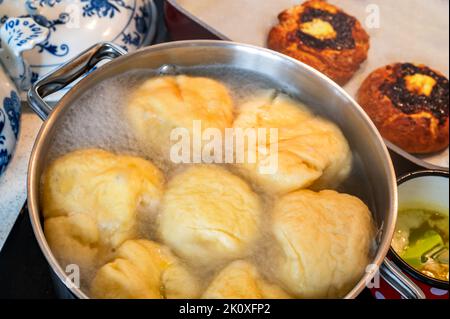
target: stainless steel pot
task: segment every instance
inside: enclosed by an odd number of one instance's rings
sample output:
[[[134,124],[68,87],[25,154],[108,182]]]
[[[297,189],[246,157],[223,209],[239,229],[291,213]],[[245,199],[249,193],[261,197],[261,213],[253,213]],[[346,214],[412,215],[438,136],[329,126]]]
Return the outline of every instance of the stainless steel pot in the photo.
[[[365,176],[365,184],[357,186],[367,189],[372,194],[373,200],[370,206],[376,223],[380,231],[377,237],[377,248],[372,261],[376,267],[381,266],[389,249],[395,225],[397,212],[397,190],[395,174],[389,154],[378,131],[360,106],[340,87],[328,78],[312,68],[298,61],[272,51],[247,45],[221,41],[191,41],[187,42],[175,42],[153,46],[121,57],[124,52],[112,44],[106,43],[97,45],[38,82],[30,91],[28,97],[30,105],[45,122],[42,127],[35,143],[30,159],[28,175],[28,205],[32,224],[37,241],[49,264],[62,283],[69,283],[66,274],[53,255],[47,243],[43,231],[39,199],[40,178],[45,165],[45,157],[54,136],[58,134],[56,126],[64,114],[85,91],[101,81],[134,69],[147,69],[158,70],[162,73],[170,72],[172,66],[187,67],[191,66],[226,65],[245,70],[255,71],[266,77],[276,79],[288,92],[301,97],[303,101],[309,102],[315,111],[327,117],[339,125],[347,138],[354,154],[362,163]],[[87,73],[101,60],[117,58],[82,79],[53,109],[43,101],[44,97],[64,87]],[[368,271],[345,297],[355,298],[376,273]],[[76,297],[83,298],[87,297],[81,290],[68,284],[68,288]]]

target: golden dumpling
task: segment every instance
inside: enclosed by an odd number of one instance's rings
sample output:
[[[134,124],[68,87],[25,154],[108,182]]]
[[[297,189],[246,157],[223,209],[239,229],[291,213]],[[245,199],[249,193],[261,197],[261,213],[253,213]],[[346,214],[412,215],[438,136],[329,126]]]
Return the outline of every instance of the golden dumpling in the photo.
[[[224,169],[217,166],[200,165],[191,167],[174,177],[169,183],[161,204],[159,231],[161,239],[179,255],[196,264],[210,265],[246,256],[253,243],[258,236],[261,213],[261,206],[259,198],[243,180]]]
[[[218,274],[213,280],[202,297],[204,299],[289,299],[290,297],[287,293],[277,286],[269,283],[263,278],[262,278],[255,266],[245,261],[239,260],[231,263]]]
[[[113,261],[100,268],[92,282],[90,291],[93,297],[107,299],[153,299],[168,298],[172,299],[185,298],[198,298],[200,293],[198,282],[170,251],[168,248],[154,242],[146,240],[129,240],[124,242],[117,252],[116,257]]]
[[[241,173],[268,193],[276,193],[281,194],[311,186],[316,189],[335,186],[349,175],[351,167],[351,154],[348,143],[339,128],[332,123],[324,119],[313,115],[305,106],[282,95],[275,96],[273,92],[267,92],[241,106],[233,126],[240,129],[255,128],[278,128],[278,139],[271,142],[269,135],[266,139],[266,146],[268,151],[273,143],[277,143],[278,152],[259,152],[258,145],[246,143],[244,148],[245,162],[235,164]],[[273,156],[277,156],[278,164],[274,172],[264,173],[262,168],[276,161]],[[248,154],[257,154],[256,163],[251,163],[248,159]]]
[[[231,126],[233,119],[233,101],[226,87],[213,79],[180,75],[176,76],[155,77],[146,81],[135,90],[130,97],[126,111],[129,122],[139,140],[146,146],[150,146],[150,150],[162,155],[166,160],[169,156],[170,136],[173,128],[186,128],[192,133],[194,119],[201,121],[201,131],[210,128],[216,128],[222,130]]]
[[[84,214],[74,214],[72,215],[49,218],[44,221],[44,226],[46,239],[56,258],[64,267],[70,264],[75,264],[79,266],[82,281],[89,280],[90,275],[89,270],[99,262],[101,262],[98,257],[103,255],[98,246],[99,238],[99,231],[96,221],[88,215]]]
[[[162,196],[163,184],[163,175],[152,163],[136,157],[128,156],[121,156],[100,150],[88,149],[73,152],[59,158],[48,167],[42,177],[42,208],[45,219],[44,231],[51,247],[55,255],[71,257],[75,260],[90,255],[86,250],[93,251],[97,248],[105,249],[117,247],[124,241],[136,235],[136,222],[138,211],[147,212],[154,211]]]
[[[322,191],[317,193],[309,190],[301,190],[286,195],[278,200],[273,209],[272,221],[273,233],[282,252],[276,263],[274,274],[289,292],[298,297],[307,298],[340,297],[346,294],[362,276],[369,262],[371,243],[374,234],[373,229],[371,214],[367,206],[356,197],[327,190]]]

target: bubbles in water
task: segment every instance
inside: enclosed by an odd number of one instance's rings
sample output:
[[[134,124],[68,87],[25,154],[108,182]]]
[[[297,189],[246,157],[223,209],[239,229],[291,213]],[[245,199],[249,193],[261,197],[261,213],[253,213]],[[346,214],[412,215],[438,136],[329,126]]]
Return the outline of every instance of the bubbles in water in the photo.
[[[129,72],[111,79],[105,80],[86,92],[74,103],[70,107],[62,117],[56,129],[46,161],[48,163],[58,157],[75,150],[85,148],[98,148],[121,154],[136,155],[150,160],[164,172],[167,180],[173,175],[189,166],[175,167],[167,164],[160,156],[156,156],[138,142],[127,123],[124,112],[129,94],[141,83],[151,77],[166,74],[182,74],[209,77],[220,81],[228,87],[235,102],[236,107],[262,90],[275,89],[281,92],[285,91],[276,81],[262,77],[257,73],[248,72],[218,65],[207,68],[178,68],[169,64],[155,71],[146,70]],[[260,240],[249,258],[269,280],[273,277],[273,265],[269,262],[275,258],[271,255],[279,253],[273,247],[274,240],[268,230],[270,217],[269,212],[274,198],[259,192],[253,184],[254,189],[259,193],[266,209],[264,216],[267,222],[262,224]],[[352,174],[346,182],[339,187],[339,191],[355,195],[363,199],[373,210],[372,197],[367,191],[367,187],[359,187],[367,184],[360,159],[356,156],[354,161]],[[157,216],[148,214],[143,210],[138,217],[140,234],[144,238],[157,241],[156,224]],[[220,268],[214,269],[193,269],[193,272],[199,276],[206,285]],[[82,270],[90,279],[98,267],[91,268]],[[88,292],[86,281],[82,281],[84,290]]]

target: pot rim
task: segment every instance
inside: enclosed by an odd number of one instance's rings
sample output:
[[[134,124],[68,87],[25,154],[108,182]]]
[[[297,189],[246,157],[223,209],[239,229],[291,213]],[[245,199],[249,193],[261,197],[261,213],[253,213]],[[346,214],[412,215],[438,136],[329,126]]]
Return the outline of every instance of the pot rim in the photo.
[[[101,70],[105,71],[112,68],[119,61],[130,59],[146,51],[158,51],[183,47],[213,47],[238,49],[242,51],[263,55],[269,58],[287,61],[295,67],[302,69],[312,76],[320,78],[329,88],[333,90],[350,104],[373,133],[377,141],[381,155],[385,160],[383,164],[387,175],[390,196],[388,206],[390,211],[388,215],[392,218],[391,222],[380,225],[382,232],[385,237],[384,241],[378,243],[377,252],[371,259],[371,265],[375,265],[378,270],[389,250],[392,237],[394,233],[397,216],[397,186],[394,167],[387,148],[381,135],[369,117],[358,103],[344,89],[329,78],[315,69],[297,60],[275,51],[251,45],[221,40],[187,40],[164,43],[144,48],[117,58],[109,63],[103,65],[74,85],[72,89],[58,102],[49,116],[42,125],[34,144],[28,166],[27,189],[29,214],[33,230],[41,250],[50,266],[59,278],[76,297],[84,299],[90,298],[79,287],[74,287],[54,256],[46,240],[40,220],[39,207],[39,192],[38,188],[40,176],[36,176],[38,160],[42,152],[42,145],[48,137],[50,131],[58,120],[66,105],[70,103],[80,87],[98,74]],[[344,297],[346,299],[351,299],[356,297],[372,279],[377,273],[372,271],[366,273]]]
[[[410,265],[399,256],[391,245],[388,255],[400,269],[415,279],[432,287],[435,287],[441,289],[449,290],[449,281],[442,280],[429,277],[425,275]],[[398,178],[397,182],[398,186],[406,182],[417,178],[429,176],[442,177],[449,179],[450,175],[448,171],[440,170],[421,170],[408,173]]]

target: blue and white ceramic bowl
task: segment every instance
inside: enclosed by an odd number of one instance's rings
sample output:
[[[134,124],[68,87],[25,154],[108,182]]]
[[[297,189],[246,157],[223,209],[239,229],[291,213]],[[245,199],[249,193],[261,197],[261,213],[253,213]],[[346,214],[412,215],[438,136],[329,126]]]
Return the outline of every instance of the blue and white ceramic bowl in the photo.
[[[30,16],[39,24],[49,29],[48,38],[34,49],[24,54],[25,60],[29,63],[32,73],[32,82],[57,68],[86,49],[97,43],[106,41],[113,42],[129,52],[151,43],[156,31],[156,8],[152,0],[0,0],[0,23],[4,22],[10,14]]]
[[[11,160],[19,134],[21,107],[19,88],[24,88],[30,85],[31,81],[31,71],[27,63],[22,58],[23,53],[34,48],[38,44],[47,39],[49,30],[39,25],[31,18],[9,18],[0,27],[0,38],[2,45],[0,49],[0,177]]]

